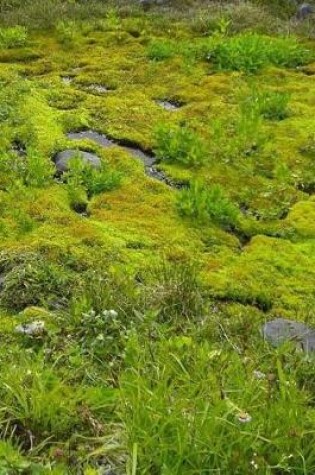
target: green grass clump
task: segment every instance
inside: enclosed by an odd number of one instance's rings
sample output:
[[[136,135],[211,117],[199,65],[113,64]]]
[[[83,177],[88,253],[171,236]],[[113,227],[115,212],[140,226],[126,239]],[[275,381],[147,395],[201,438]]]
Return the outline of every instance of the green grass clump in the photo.
[[[191,475],[197,473],[207,473],[209,469],[224,473],[241,475],[253,473],[253,469],[259,473],[274,473],[273,466],[280,473],[312,473],[315,461],[314,450],[304,451],[301,439],[292,435],[301,429],[309,444],[314,438],[312,427],[313,415],[312,410],[306,414],[303,409],[308,401],[307,395],[299,392],[294,382],[294,377],[281,361],[283,354],[275,355],[274,363],[267,357],[273,369],[269,379],[263,375],[263,380],[256,379],[250,361],[245,363],[242,355],[237,353],[237,347],[227,349],[226,344],[214,345],[206,338],[198,343],[188,335],[175,335],[170,338],[160,330],[156,343],[143,340],[140,335],[130,339],[127,349],[127,359],[130,369],[122,378],[121,389],[124,404],[123,415],[126,425],[130,458],[130,467],[134,466],[135,473],[165,473],[175,475]],[[292,358],[289,364],[292,371],[296,371]],[[222,328],[227,329],[228,325],[224,317]],[[208,327],[209,338],[215,326]],[[230,333],[225,335],[228,340]]]
[[[28,37],[27,28],[20,26],[14,26],[16,27],[4,28],[0,28],[0,48],[15,48],[25,46]]]
[[[69,166],[69,170],[64,177],[69,187],[73,188],[78,187],[82,187],[87,192],[88,198],[98,194],[115,189],[120,185],[122,176],[119,172],[110,169],[106,163],[102,162],[100,169],[96,169],[85,163],[81,160],[79,151],[78,156],[71,159]]]
[[[31,149],[27,150],[27,155],[25,159],[24,166],[23,180],[25,185],[30,187],[39,188],[45,187],[51,184],[54,172],[54,168],[52,163],[50,159],[46,158],[35,150]]]
[[[62,21],[64,20],[57,22],[56,29],[56,35],[58,39],[59,42],[64,46],[69,48],[73,46],[75,41],[76,41],[78,34],[78,28],[77,24],[73,21]]]
[[[171,58],[175,53],[174,46],[171,42],[163,40],[153,40],[149,45],[147,49],[147,55],[150,60],[157,61],[162,61]]]
[[[155,130],[155,141],[156,145],[154,150],[158,159],[173,163],[177,163],[189,167],[199,166],[203,164],[208,160],[206,148],[201,138],[193,130],[186,126],[171,126],[160,124]]]
[[[277,66],[293,68],[306,64],[311,61],[314,56],[312,52],[305,46],[293,38],[274,38],[252,33],[246,33],[232,37],[221,39],[215,43],[213,48],[208,55],[208,60],[214,63],[217,69],[222,70],[243,71],[241,72],[254,73],[269,64]]]
[[[182,190],[178,196],[177,204],[179,212],[182,216],[189,217],[201,222],[218,224],[226,228],[233,227],[237,224],[239,212],[236,206],[228,199],[221,186],[215,185],[208,187],[198,182],[193,182],[189,188]]]
[[[251,103],[251,107],[257,110],[257,113],[267,120],[282,120],[286,119],[289,115],[289,110],[288,106],[290,99],[290,94],[280,91],[257,91],[250,96],[246,102]]]
[[[1,304],[14,311],[19,311],[28,306],[37,305],[64,305],[70,293],[71,283],[70,273],[55,264],[50,262],[44,257],[38,253],[32,252],[25,252],[20,254],[3,252],[0,257],[0,268],[4,276],[4,281],[1,296]]]

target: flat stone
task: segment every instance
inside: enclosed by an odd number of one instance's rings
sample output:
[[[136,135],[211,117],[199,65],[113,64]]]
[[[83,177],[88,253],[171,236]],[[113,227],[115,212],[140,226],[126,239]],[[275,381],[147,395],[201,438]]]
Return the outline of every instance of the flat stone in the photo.
[[[292,341],[306,352],[315,351],[315,330],[300,322],[281,318],[277,318],[265,324],[262,329],[263,337],[273,346],[277,347],[286,341]]]
[[[141,160],[146,168],[148,167],[152,167],[156,162],[156,158],[154,156],[144,152],[140,149],[135,147],[129,146],[123,146],[122,148],[134,157]]]
[[[85,140],[83,139],[91,140],[106,148],[115,145],[113,141],[105,136],[104,134],[101,134],[95,131],[90,130],[86,130],[84,131],[76,132],[72,132],[67,134],[67,138],[71,140]]]
[[[98,84],[92,84],[88,86],[87,85],[87,90],[92,92],[100,94],[106,93],[111,90],[105,86]]]
[[[73,79],[72,77],[68,76],[61,76],[61,78],[62,82],[66,85],[70,85],[72,83]]]
[[[69,163],[72,159],[76,157],[80,157],[85,164],[89,165],[93,168],[99,169],[101,166],[101,162],[100,158],[96,155],[92,153],[82,151],[74,150],[65,150],[67,151],[60,152],[56,155],[55,160],[55,165],[58,172],[63,173],[69,169]]]
[[[158,105],[168,111],[175,111],[180,108],[180,104],[173,101],[162,100],[158,100],[156,101],[157,105]]]
[[[35,321],[31,323],[27,323],[19,325],[15,328],[15,332],[21,334],[29,336],[39,336],[45,333],[45,323],[42,321]]]

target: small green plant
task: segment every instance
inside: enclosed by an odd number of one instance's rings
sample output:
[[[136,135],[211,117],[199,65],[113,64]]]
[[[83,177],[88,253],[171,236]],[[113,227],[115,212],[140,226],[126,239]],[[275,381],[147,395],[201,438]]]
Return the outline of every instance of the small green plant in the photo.
[[[105,360],[109,361],[111,366],[116,365],[122,361],[124,354],[124,346],[128,336],[128,328],[131,322],[126,320],[123,316],[119,316],[115,310],[105,310],[100,313],[91,310],[82,314],[80,319],[76,325],[76,337],[78,339],[82,353],[94,359]]]
[[[179,212],[182,216],[190,217],[198,221],[218,224],[226,228],[233,227],[237,224],[239,213],[238,208],[228,199],[221,186],[215,185],[208,187],[198,182],[194,182],[189,188],[181,191],[178,196],[177,204]]]
[[[79,185],[77,185],[73,182],[69,182],[68,184],[67,182],[67,190],[70,207],[73,210],[78,213],[83,214],[81,213],[86,213],[88,206],[88,199],[86,191],[83,186]]]
[[[175,55],[175,50],[173,44],[168,41],[164,40],[153,40],[149,45],[147,49],[147,55],[150,60],[159,61],[165,60],[170,58]]]
[[[14,26],[16,27],[4,28],[0,28],[0,48],[15,48],[25,46],[28,37],[27,28],[20,26]]]
[[[73,389],[68,386],[57,377],[50,368],[45,367],[44,363],[40,362],[40,358],[36,358],[32,361],[28,358],[24,357],[24,361],[21,360],[19,365],[11,365],[7,370],[5,377],[1,378],[0,385],[0,392],[2,404],[5,404],[8,423],[13,429],[14,425],[18,425],[20,429],[20,443],[27,439],[27,434],[31,434],[31,437],[44,439],[49,434],[51,438],[68,437],[70,431],[79,421],[79,413],[76,409],[80,401],[78,394],[74,394]]]
[[[262,92],[258,92],[250,98],[256,105],[258,111],[265,119],[272,120],[283,120],[288,117],[289,113],[288,106],[290,99],[290,94],[284,92],[278,91],[264,91]]]
[[[24,181],[25,185],[33,187],[39,188],[47,186],[51,183],[54,172],[54,168],[52,162],[33,149],[29,149],[25,160],[24,177]]]
[[[106,20],[105,24],[107,28],[106,29],[110,31],[112,31],[119,30],[121,25],[121,20],[120,18],[118,9],[113,7],[110,7],[107,12],[106,15]]]
[[[96,169],[82,161],[79,152],[77,157],[72,158],[69,165],[69,170],[65,175],[65,180],[68,184],[68,188],[78,189],[82,196],[82,189],[86,191],[88,198],[101,193],[115,189],[120,185],[122,176],[119,172],[110,169],[106,163],[102,162],[100,169]]]
[[[184,320],[192,318],[196,319],[201,315],[203,302],[202,295],[202,289],[200,283],[197,263],[184,259],[175,262],[164,260],[159,264],[150,269],[148,279],[153,283],[149,283],[146,290],[148,302],[152,308],[156,309],[159,322],[182,325]]]
[[[155,129],[155,141],[156,143],[155,152],[158,159],[181,164],[187,166],[199,166],[205,163],[207,159],[207,154],[205,145],[197,133],[186,126],[170,126],[162,124]]]
[[[312,60],[313,53],[303,45],[293,38],[273,38],[253,33],[245,33],[229,38],[214,41],[212,50],[208,54],[208,58],[219,70],[232,70],[250,73],[255,73],[263,67],[269,64],[277,66],[288,67],[293,68],[301,65],[306,64]]]
[[[71,21],[61,21],[57,23],[56,28],[56,34],[59,42],[63,45],[68,48],[72,47],[76,39],[78,34],[78,30],[77,25],[75,22]]]

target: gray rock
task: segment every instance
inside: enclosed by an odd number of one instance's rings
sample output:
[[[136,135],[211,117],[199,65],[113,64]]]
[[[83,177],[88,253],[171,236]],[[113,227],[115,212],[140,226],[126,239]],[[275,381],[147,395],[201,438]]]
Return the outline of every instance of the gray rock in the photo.
[[[45,332],[45,323],[42,321],[33,321],[35,322],[18,325],[15,329],[15,332],[21,334],[31,336],[39,336],[44,334]]]
[[[67,138],[70,140],[85,140],[85,139],[94,141],[100,145],[105,148],[111,147],[116,144],[110,139],[103,134],[101,134],[95,131],[89,130],[84,130],[86,131],[75,132],[71,132],[67,134]]]
[[[282,318],[278,318],[266,323],[263,327],[262,332],[265,339],[271,344],[276,347],[279,346],[286,341],[292,341],[296,343],[298,347],[302,348],[305,352],[315,351],[315,330],[302,323]]]
[[[297,19],[302,20],[306,19],[308,17],[314,13],[314,7],[308,3],[304,3],[299,6],[298,7],[296,15]]]
[[[156,101],[157,104],[158,105],[168,111],[174,111],[180,108],[180,105],[174,102],[165,100],[160,100]]]
[[[69,150],[58,153],[55,158],[55,163],[57,171],[61,173],[66,172],[69,168],[69,163],[72,158],[79,156],[84,163],[89,165],[94,168],[99,169],[101,166],[101,162],[100,158],[96,155],[92,153],[82,151],[72,150]]]

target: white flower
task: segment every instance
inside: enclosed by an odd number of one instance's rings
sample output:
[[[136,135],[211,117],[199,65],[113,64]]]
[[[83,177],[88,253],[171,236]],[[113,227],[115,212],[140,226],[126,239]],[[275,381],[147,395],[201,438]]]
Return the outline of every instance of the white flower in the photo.
[[[256,370],[254,370],[253,373],[254,378],[260,380],[264,379],[266,378],[266,374],[260,371]]]
[[[252,418],[248,413],[241,411],[243,412],[238,413],[237,417],[239,422],[243,423],[247,423],[251,422]]]
[[[115,318],[119,315],[118,314],[115,310],[111,309],[113,310],[109,310],[108,315],[114,318]]]

